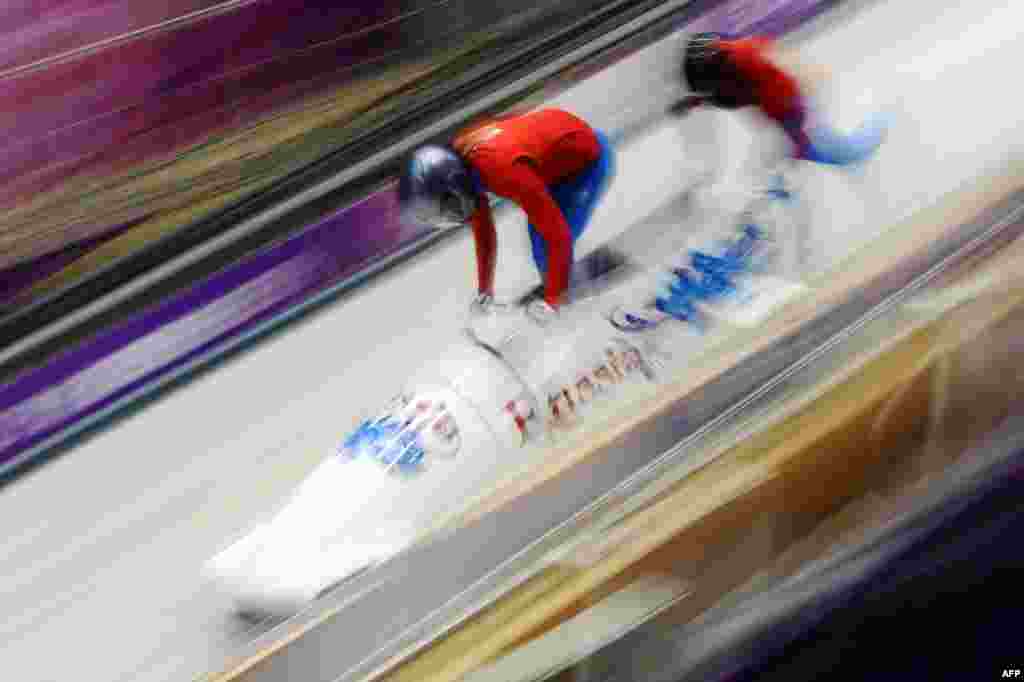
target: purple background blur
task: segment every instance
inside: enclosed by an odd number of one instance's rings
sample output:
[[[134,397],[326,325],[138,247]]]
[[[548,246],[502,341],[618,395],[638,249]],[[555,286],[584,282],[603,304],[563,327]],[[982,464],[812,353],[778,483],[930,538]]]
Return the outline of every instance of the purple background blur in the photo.
[[[0,19],[0,61],[8,67],[53,55],[206,7],[207,11],[190,20],[128,40],[77,53],[35,69],[6,71],[0,82],[0,127],[6,132],[0,145],[0,209],[57,188],[72,176],[103,177],[146,161],[164,157],[225,129],[254,121],[302,96],[322,92],[345,81],[354,66],[385,56],[402,45],[402,24],[394,20],[418,6],[433,4],[433,0],[414,2],[361,0],[341,4],[335,0],[270,0],[228,3],[228,9],[213,11],[211,2],[180,0],[174,3],[54,2],[46,6],[8,8]],[[94,237],[116,227],[87,216],[67,235],[67,243]],[[0,266],[11,265],[0,250]]]
[[[186,153],[202,158],[202,145],[294,109],[298,103],[340,92],[360,74],[439,46],[450,47],[474,32],[547,1],[529,0],[511,6],[463,0],[243,0],[216,4],[207,0],[174,0],[162,3],[80,0],[13,5],[0,12],[0,125],[6,134],[0,140],[0,307],[25,305],[24,288],[54,273],[108,239],[122,235],[143,220],[159,216],[141,194],[136,200],[116,192],[127,173],[142,177]],[[146,191],[168,198],[192,184],[193,178],[173,176]],[[259,174],[286,173],[288,158],[260,159]],[[238,164],[226,163],[217,186],[246,181]],[[34,230],[34,210],[57,216],[57,225]],[[103,205],[108,196],[114,196],[116,208]]]

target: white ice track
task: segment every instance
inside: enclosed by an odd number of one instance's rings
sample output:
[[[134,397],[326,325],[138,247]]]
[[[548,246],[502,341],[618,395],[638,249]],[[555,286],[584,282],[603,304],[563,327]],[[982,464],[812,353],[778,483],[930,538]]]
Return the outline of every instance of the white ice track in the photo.
[[[201,564],[270,510],[334,446],[359,414],[386,401],[415,367],[450,339],[472,293],[473,264],[468,234],[449,242],[155,403],[0,492],[0,591],[0,658],[5,678],[22,682],[74,680],[105,682],[187,679],[220,665],[227,653],[246,640],[245,628],[231,617],[228,604],[200,582]],[[820,262],[832,261],[870,240],[874,231],[972,178],[1024,144],[1015,84],[1024,55],[1024,9],[1010,0],[975,3],[870,3],[825,32],[808,31],[802,44],[808,55],[831,65],[848,97],[867,85],[898,108],[896,128],[880,156],[851,180],[825,170],[808,171],[802,195],[814,203],[815,249]],[[617,185],[581,245],[581,254],[678,193],[703,161],[700,141],[710,125],[731,130],[730,150],[742,150],[751,133],[743,116],[702,115],[683,126],[666,124],[622,151]],[[556,102],[611,128],[624,109],[607,101],[608,83],[584,85]],[[498,281],[513,292],[529,282],[525,230],[504,229]],[[657,87],[649,65],[636,58],[610,74],[621,95],[623,82]],[[674,45],[660,45],[647,53],[669,68]]]

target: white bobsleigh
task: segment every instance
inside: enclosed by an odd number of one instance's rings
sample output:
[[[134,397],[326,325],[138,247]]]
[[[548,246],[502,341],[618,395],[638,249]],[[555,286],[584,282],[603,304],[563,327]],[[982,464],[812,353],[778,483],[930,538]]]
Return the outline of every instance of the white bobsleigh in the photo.
[[[418,375],[379,413],[363,422],[305,480],[275,517],[207,562],[206,574],[233,598],[238,612],[252,616],[286,617],[294,614],[331,587],[410,545],[433,523],[478,496],[482,488],[522,464],[522,448],[543,446],[551,429],[568,428],[590,402],[610,399],[621,383],[649,380],[654,376],[641,348],[618,334],[601,315],[569,316],[547,329],[531,322],[520,308],[478,319],[476,329]]]
[[[305,481],[275,517],[209,561],[205,572],[233,598],[238,611],[249,615],[287,617],[293,615],[331,587],[409,546],[439,521],[479,496],[482,490],[522,467],[524,448],[544,447],[551,435],[585,422],[589,407],[614,400],[625,384],[652,381],[667,354],[677,356],[685,336],[700,346],[700,335],[685,318],[634,334],[613,325],[612,302],[635,294],[664,273],[647,271],[587,300],[574,303],[547,325],[534,323],[521,306],[475,318],[463,339],[411,380],[389,405],[359,425]],[[743,272],[693,269],[694,278],[729,279],[728,293],[712,293],[705,281],[668,294],[675,303],[684,295],[715,324],[754,325],[770,310],[801,290],[799,283],[755,273],[752,261],[729,256],[751,239],[749,225],[734,236],[685,251],[688,267],[704,262],[742,263]],[[677,279],[683,271],[677,262],[667,272]]]

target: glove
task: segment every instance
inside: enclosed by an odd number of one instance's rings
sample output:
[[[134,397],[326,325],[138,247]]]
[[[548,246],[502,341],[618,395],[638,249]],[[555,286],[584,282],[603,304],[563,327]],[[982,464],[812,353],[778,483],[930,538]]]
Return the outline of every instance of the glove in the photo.
[[[500,303],[495,301],[492,295],[484,293],[480,293],[470,305],[470,313],[472,317],[488,316],[494,314],[508,314],[514,311],[514,307],[506,303]]]
[[[485,293],[480,293],[473,301],[470,306],[470,315],[476,317],[486,315],[491,312],[492,307],[494,303],[493,297],[489,294]]]
[[[526,310],[527,316],[537,324],[543,327],[548,325],[556,319],[558,315],[558,310],[542,299],[536,299],[528,304]]]

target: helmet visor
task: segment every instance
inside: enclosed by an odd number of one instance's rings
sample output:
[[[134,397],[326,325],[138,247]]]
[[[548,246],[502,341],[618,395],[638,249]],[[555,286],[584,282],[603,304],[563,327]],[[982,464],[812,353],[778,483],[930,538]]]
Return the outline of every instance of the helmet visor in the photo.
[[[475,207],[472,198],[453,192],[446,192],[437,197],[423,198],[413,202],[410,207],[410,211],[417,221],[441,229],[448,229],[463,226],[471,217]]]

